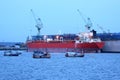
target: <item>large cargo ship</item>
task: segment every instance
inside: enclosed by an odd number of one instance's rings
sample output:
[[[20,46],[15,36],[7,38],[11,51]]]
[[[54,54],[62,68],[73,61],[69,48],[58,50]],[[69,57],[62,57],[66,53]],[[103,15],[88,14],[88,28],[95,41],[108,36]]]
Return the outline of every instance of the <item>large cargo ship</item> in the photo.
[[[120,49],[120,33],[100,33],[96,35],[101,38],[102,42],[103,40],[105,44],[102,50],[102,52],[114,52],[119,53],[120,51],[119,47]]]
[[[40,35],[32,36],[31,40],[30,38],[28,38],[26,43],[27,45],[28,51],[34,51],[39,50],[44,52],[48,52],[52,53],[57,52],[94,52],[98,51],[97,52],[101,50],[103,48],[104,44],[104,42],[102,42],[100,38],[94,38],[93,33],[94,32],[82,32],[84,33],[74,34],[70,34],[54,35]]]
[[[56,52],[82,52],[80,51],[88,52],[99,51],[103,48],[104,44],[104,42],[103,42],[99,39],[100,38],[96,39],[89,37],[91,38],[86,37],[89,35],[87,34],[92,34],[90,33],[83,33],[82,35],[84,34],[87,35],[85,38],[85,36],[81,36],[81,34],[77,35],[68,35],[70,34],[66,35],[47,35],[33,36],[31,40],[29,38],[26,43],[27,45],[28,51],[33,51],[37,50],[51,52],[51,53]]]
[[[95,38],[94,35],[94,31],[90,31],[91,23],[86,24],[85,26],[88,30],[88,32],[84,32],[76,34],[63,34],[59,35],[61,34],[53,35],[42,35],[41,36],[40,31],[43,26],[43,25],[40,18],[37,19],[34,17],[37,24],[36,25],[38,32],[38,34],[34,36],[32,36],[31,40],[29,37],[26,42],[26,44],[29,52],[30,51],[37,51],[35,50],[39,51],[37,50],[44,52],[48,52],[52,53],[57,52],[63,53],[61,52],[79,52],[77,53],[86,52],[94,52],[98,51],[97,52],[101,50],[103,48],[104,44],[104,42],[102,42],[99,38]],[[90,22],[90,18],[88,18],[89,23]],[[34,14],[32,10],[31,10],[33,14]]]

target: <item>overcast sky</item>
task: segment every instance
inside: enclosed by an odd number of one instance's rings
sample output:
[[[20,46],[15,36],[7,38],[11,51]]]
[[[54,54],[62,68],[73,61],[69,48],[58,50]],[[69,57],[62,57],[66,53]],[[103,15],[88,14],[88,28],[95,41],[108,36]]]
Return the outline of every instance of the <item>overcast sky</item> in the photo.
[[[35,26],[35,21],[31,12],[30,9],[34,9],[33,10],[36,16],[41,18],[43,24],[43,28],[42,29],[41,34],[49,34],[68,33],[75,33],[84,32],[85,30],[85,26],[84,28],[85,23],[82,17],[83,17],[86,19],[88,17],[90,17],[93,24],[92,29],[94,29],[98,31],[99,32],[104,32],[96,25],[99,24],[103,29],[103,30],[107,32],[109,29],[111,33],[112,32],[120,32],[120,0],[0,0],[0,42],[3,41],[17,41],[15,42],[21,41],[25,42],[28,35],[35,35],[37,34],[37,30]],[[77,11],[78,8],[82,14],[81,16]]]

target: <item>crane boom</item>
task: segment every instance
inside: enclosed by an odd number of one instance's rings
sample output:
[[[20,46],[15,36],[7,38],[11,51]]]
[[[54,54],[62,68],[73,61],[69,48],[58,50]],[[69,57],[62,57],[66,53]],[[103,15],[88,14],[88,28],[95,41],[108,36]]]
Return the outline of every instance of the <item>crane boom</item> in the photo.
[[[79,10],[78,8],[77,10],[78,12],[82,18],[85,23],[85,26],[89,31],[92,26],[92,23],[90,19],[91,18],[87,18],[87,20],[84,18],[82,14]]]
[[[82,14],[78,8],[77,10],[78,12],[84,21],[86,23],[87,23],[86,19],[82,16]]]
[[[103,27],[98,24],[96,25],[104,32],[102,33],[106,33],[106,32],[103,28]]]
[[[35,14],[32,9],[30,10],[36,23],[37,23],[37,18],[36,20]]]
[[[34,12],[31,8],[31,12],[36,23],[35,27],[36,27],[38,31],[38,35],[40,35],[40,31],[42,27],[43,29],[43,24],[40,18],[36,19],[36,17]]]

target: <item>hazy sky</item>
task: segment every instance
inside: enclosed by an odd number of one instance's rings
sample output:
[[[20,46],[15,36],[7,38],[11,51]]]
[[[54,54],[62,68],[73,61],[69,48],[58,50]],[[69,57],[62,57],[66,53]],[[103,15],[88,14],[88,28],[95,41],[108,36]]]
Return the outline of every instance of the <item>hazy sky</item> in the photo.
[[[85,18],[90,17],[93,24],[93,27],[91,27],[99,32],[103,32],[102,31],[97,25],[98,24],[106,31],[110,30],[110,32],[120,32],[120,0],[0,0],[0,42],[3,41],[26,41],[26,37],[29,35],[35,35],[37,34],[37,30],[35,26],[35,21],[31,12],[30,9],[33,9],[36,16],[36,17],[40,17],[43,23],[44,28],[42,29],[41,34],[49,34],[68,33],[76,33],[85,31],[85,26],[84,28],[85,23],[83,19],[82,20],[82,16]],[[81,16],[77,11],[78,8],[82,14]]]

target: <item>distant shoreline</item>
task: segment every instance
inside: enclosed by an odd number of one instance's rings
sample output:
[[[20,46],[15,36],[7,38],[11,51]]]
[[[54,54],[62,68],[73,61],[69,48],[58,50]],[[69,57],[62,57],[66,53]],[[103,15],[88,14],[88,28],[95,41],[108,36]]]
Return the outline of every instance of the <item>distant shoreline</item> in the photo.
[[[13,47],[7,48],[2,48],[1,46],[0,50],[27,50],[27,48],[13,48],[15,47],[11,48]]]

